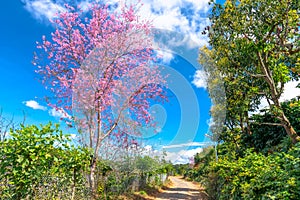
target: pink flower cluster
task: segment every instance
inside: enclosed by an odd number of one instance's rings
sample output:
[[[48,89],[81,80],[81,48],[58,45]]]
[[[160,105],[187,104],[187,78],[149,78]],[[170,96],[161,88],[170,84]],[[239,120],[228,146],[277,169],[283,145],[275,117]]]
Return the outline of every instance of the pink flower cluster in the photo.
[[[161,74],[158,67],[153,65],[155,59],[153,51],[152,40],[150,36],[152,26],[149,21],[140,19],[135,10],[135,6],[125,6],[119,11],[110,10],[108,5],[95,4],[91,7],[90,12],[86,13],[66,5],[67,12],[60,13],[53,23],[56,29],[48,40],[44,35],[41,42],[37,44],[38,51],[34,58],[34,63],[43,83],[54,93],[54,98],[49,98],[49,104],[57,108],[64,109],[72,118],[74,123],[87,137],[89,146],[97,149],[105,138],[113,134],[122,137],[123,133],[138,134],[138,127],[152,125],[152,118],[149,112],[151,102],[166,99],[163,88],[165,78]]]

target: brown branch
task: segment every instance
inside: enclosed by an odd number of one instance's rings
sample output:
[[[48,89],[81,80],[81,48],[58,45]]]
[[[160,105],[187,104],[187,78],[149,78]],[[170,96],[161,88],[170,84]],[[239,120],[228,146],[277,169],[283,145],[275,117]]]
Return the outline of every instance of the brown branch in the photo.
[[[272,99],[273,101],[278,100],[278,94],[276,89],[275,86],[274,82],[269,70],[265,64],[261,55],[258,51],[257,53],[258,59],[259,59],[260,65],[262,71],[266,76],[264,78],[265,80],[268,84],[270,88],[271,92]]]
[[[266,77],[266,75],[260,74],[252,74],[246,71],[245,73],[246,73],[250,76],[256,78],[262,78]]]
[[[257,122],[250,122],[253,124],[264,125],[277,126],[283,126],[283,124],[277,123],[271,123],[265,122],[261,123]]]
[[[296,48],[298,49],[288,51],[289,54],[292,55],[296,53],[299,53],[300,52],[300,48]]]
[[[144,85],[142,86],[131,95],[129,97],[126,102],[126,103],[123,104],[118,114],[118,117],[117,118],[110,129],[108,131],[101,139],[102,142],[106,137],[108,137],[111,132],[115,129],[118,124],[118,123],[120,120],[122,112],[126,109],[127,105],[130,103],[131,99],[135,97],[136,95],[140,93],[142,89],[146,87],[146,85]]]
[[[279,23],[275,23],[275,25],[274,23],[267,35],[266,34],[262,40],[262,42],[266,42],[269,37],[270,37],[273,32],[275,28]]]

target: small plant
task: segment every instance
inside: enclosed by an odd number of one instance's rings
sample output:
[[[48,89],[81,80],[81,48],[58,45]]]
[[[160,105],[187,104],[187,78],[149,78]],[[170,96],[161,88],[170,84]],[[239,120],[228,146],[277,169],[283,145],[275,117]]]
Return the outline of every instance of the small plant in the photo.
[[[139,194],[145,196],[148,194],[143,190],[141,190],[140,192],[139,190]]]

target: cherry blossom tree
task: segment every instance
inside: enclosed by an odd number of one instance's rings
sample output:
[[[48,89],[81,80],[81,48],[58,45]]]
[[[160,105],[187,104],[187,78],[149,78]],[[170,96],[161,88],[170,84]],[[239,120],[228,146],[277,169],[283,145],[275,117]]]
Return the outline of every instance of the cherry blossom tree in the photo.
[[[50,38],[42,37],[42,41],[37,46],[38,50],[35,54],[34,63],[37,67],[37,72],[40,76],[42,83],[53,92],[53,96],[47,98],[49,105],[64,113],[66,122],[70,125],[78,127],[83,137],[82,143],[93,149],[89,178],[91,190],[95,195],[96,187],[94,178],[97,161],[101,147],[105,139],[112,138],[128,144],[127,135],[138,135],[142,126],[155,126],[149,110],[152,102],[167,99],[164,91],[165,79],[155,64],[155,55],[151,35],[151,22],[143,19],[137,15],[136,6],[125,5],[121,8],[113,9],[108,5],[96,4],[90,7],[90,11],[84,12],[70,6],[66,5],[66,11],[59,14],[53,22],[55,29]]]

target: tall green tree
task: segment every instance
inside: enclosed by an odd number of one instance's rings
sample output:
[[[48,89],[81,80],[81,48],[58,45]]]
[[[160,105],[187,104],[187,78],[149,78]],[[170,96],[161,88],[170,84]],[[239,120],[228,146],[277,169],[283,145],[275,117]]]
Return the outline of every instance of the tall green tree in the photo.
[[[213,105],[210,112],[213,120],[210,126],[210,130],[213,134],[213,140],[224,140],[224,132],[229,131],[232,133],[236,133],[235,138],[242,133],[252,134],[249,128],[249,111],[253,111],[259,103],[259,98],[261,98],[259,91],[260,86],[262,82],[261,80],[254,80],[248,77],[244,76],[242,68],[230,71],[230,67],[234,65],[228,57],[218,58],[218,52],[214,49],[210,49],[204,46],[200,51],[199,60],[207,76],[207,85]],[[225,72],[223,69],[229,69]],[[230,137],[231,140],[234,137]],[[231,142],[238,143],[233,141]]]
[[[235,92],[236,103],[243,99],[245,108],[241,108],[248,112],[251,108],[251,103],[256,102],[263,96],[268,100],[273,113],[278,119],[293,142],[297,143],[300,139],[283,110],[279,100],[285,88],[286,83],[292,80],[298,80],[300,71],[299,58],[300,53],[299,26],[299,10],[300,4],[298,0],[283,0],[279,1],[265,0],[228,0],[222,5],[213,2],[212,13],[210,17],[212,27],[208,27],[210,43],[213,52],[216,65],[222,76],[228,79],[225,83],[229,83],[232,87],[236,81]],[[226,92],[226,97],[232,98]],[[246,124],[243,121],[240,125]],[[245,117],[247,123],[247,114]]]

